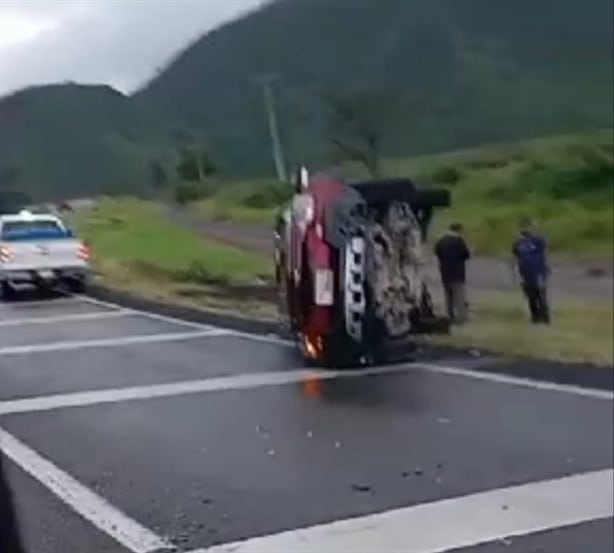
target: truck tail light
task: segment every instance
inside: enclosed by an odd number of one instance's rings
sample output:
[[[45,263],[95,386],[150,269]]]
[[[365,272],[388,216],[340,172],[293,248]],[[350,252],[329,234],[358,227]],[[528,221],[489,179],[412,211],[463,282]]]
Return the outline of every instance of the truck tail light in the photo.
[[[90,261],[91,257],[91,249],[87,244],[83,243],[82,242],[79,246],[77,253],[78,258],[84,261]]]
[[[315,304],[319,306],[329,306],[333,305],[334,299],[334,277],[332,269],[315,269],[315,287],[314,294]]]
[[[0,246],[0,262],[8,262],[12,260],[14,256],[14,250],[11,248],[7,246]]]

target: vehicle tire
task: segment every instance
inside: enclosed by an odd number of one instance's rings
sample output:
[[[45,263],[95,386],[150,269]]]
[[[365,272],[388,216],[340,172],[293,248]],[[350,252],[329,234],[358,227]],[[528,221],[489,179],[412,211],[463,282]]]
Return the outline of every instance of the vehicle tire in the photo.
[[[36,291],[38,296],[44,298],[48,298],[53,295],[54,287],[52,283],[44,281],[36,283]]]
[[[74,294],[82,294],[86,292],[87,287],[87,283],[85,278],[74,278],[67,281],[67,285],[70,292]]]
[[[0,290],[0,299],[4,300],[4,301],[8,300],[12,298],[14,294],[14,290],[11,286],[8,281],[4,281],[1,283]]]

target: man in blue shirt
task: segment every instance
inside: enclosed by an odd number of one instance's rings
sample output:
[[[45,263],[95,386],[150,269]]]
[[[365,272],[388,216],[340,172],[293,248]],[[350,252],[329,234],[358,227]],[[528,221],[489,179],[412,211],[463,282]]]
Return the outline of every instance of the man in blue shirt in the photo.
[[[532,322],[550,324],[550,313],[546,290],[546,283],[549,272],[547,260],[545,239],[536,232],[532,221],[526,219],[521,226],[520,235],[514,243],[512,251],[516,261],[517,271],[520,276],[523,290],[527,298]]]

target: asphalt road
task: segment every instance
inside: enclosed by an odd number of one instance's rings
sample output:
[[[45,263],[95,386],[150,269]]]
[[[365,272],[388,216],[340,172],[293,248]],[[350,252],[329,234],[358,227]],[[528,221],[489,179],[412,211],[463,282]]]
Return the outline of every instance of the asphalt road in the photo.
[[[344,372],[305,370],[285,342],[271,337],[259,337],[124,309],[85,298],[54,298],[44,301],[25,299],[0,305],[0,453],[27,553],[150,553],[175,550],[185,552],[384,552],[407,553],[464,552],[610,553],[612,549],[613,405],[611,392],[517,380],[472,371],[472,363],[481,363],[480,371],[498,361],[454,359]]]

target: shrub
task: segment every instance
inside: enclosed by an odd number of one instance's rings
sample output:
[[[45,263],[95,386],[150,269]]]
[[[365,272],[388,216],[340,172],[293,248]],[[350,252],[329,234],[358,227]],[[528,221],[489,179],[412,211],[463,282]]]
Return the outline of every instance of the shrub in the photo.
[[[460,172],[454,167],[448,166],[444,166],[436,169],[433,172],[429,177],[431,181],[437,184],[456,184],[460,180],[461,176]]]

